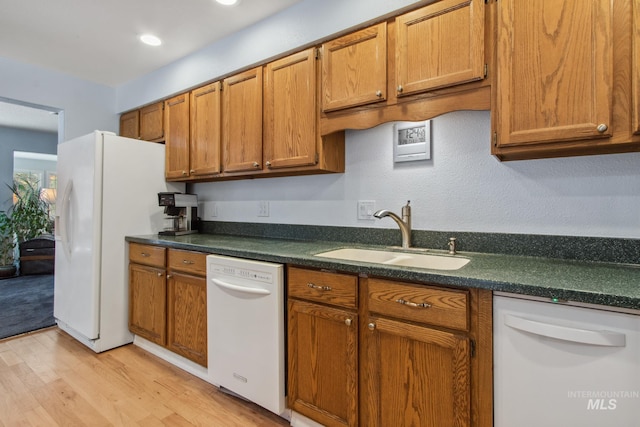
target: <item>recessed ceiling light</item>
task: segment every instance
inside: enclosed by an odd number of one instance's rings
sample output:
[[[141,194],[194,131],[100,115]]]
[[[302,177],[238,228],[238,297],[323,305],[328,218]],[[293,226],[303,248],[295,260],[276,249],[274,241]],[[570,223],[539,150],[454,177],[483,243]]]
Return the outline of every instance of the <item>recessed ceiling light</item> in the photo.
[[[239,0],[215,0],[220,4],[229,6],[237,4]]]
[[[162,42],[159,38],[153,35],[149,34],[145,34],[140,36],[140,40],[144,43],[151,46],[159,46],[163,43]]]

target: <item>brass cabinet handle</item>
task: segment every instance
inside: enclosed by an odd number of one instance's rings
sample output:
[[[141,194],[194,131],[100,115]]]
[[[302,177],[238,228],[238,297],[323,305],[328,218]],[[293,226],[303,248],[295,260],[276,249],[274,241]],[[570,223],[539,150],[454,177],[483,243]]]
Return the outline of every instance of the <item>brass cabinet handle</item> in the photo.
[[[187,265],[196,263],[192,260],[190,260],[184,259],[183,262],[183,264],[187,264]]]
[[[402,85],[398,85],[397,90],[398,93],[402,93],[403,92],[403,88]]]
[[[260,166],[258,162],[254,162],[253,165],[254,168],[259,168]]]
[[[169,274],[165,277],[168,279],[172,278],[172,276],[173,275]]]
[[[182,173],[183,177],[184,176],[188,175],[187,171],[183,170]]]
[[[150,257],[150,255],[151,254],[147,253],[142,252],[141,255],[143,257]]]
[[[376,326],[375,323],[372,322],[368,324],[368,329],[373,331],[374,330]]]
[[[352,322],[352,319],[348,318],[346,320],[345,318],[345,323],[347,326],[351,326]]]
[[[192,168],[189,172],[190,174],[194,174],[195,172],[194,168],[193,170]]]
[[[325,291],[330,291],[333,289],[329,286],[324,286],[316,285],[312,283],[307,283],[307,286],[310,288]]]
[[[430,308],[432,304],[424,303],[416,303],[402,299],[397,299],[399,300],[394,301],[400,304],[415,308]]]
[[[265,164],[267,168],[271,168],[272,165],[270,161],[267,161]]]
[[[382,97],[382,92],[381,90],[377,90],[375,95],[379,98]]]
[[[606,124],[602,123],[597,126],[597,131],[601,133],[603,133],[607,131],[608,130],[608,126]]]
[[[159,277],[161,277],[163,274],[164,273],[158,272],[157,275]]]

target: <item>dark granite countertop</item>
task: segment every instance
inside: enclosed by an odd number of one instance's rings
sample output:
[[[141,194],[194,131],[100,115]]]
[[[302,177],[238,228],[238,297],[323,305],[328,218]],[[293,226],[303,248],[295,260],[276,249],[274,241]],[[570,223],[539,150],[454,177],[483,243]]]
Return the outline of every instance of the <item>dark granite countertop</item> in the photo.
[[[388,249],[382,246],[354,244],[328,241],[308,241],[209,234],[193,234],[177,237],[152,235],[140,236],[128,236],[126,240],[132,242],[161,245],[172,248],[191,250],[264,261],[328,269],[396,279],[445,285],[478,288],[563,300],[632,309],[640,309],[640,264],[622,264],[599,262],[578,261],[526,256],[516,256],[470,252],[459,252],[456,256],[471,258],[470,262],[458,270],[446,271],[338,260],[316,257],[318,253],[346,247],[360,247],[374,249]],[[430,250],[429,253],[447,255],[445,251]]]

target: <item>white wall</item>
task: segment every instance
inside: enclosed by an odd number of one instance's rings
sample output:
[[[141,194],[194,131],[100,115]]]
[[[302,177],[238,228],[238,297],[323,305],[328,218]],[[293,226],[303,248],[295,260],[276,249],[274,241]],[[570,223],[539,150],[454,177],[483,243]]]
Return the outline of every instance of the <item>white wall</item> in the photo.
[[[347,132],[346,174],[279,178],[198,184],[193,186],[201,201],[215,201],[218,217],[211,217],[211,203],[205,203],[204,220],[397,228],[393,220],[357,220],[357,200],[375,200],[377,209],[389,209],[399,214],[401,206],[410,198],[412,208],[413,228],[423,230],[494,232],[607,237],[640,238],[640,153],[508,162],[500,162],[490,154],[490,112],[461,111],[441,116],[432,121],[432,160],[394,165],[392,157],[392,124],[385,124],[369,130]],[[259,200],[269,201],[270,216],[266,218],[257,216]]]
[[[64,74],[0,57],[0,96],[27,103],[62,110],[61,119],[64,125],[58,135],[60,141],[80,136],[95,130],[118,131],[118,117],[116,113],[116,89],[93,83]]]

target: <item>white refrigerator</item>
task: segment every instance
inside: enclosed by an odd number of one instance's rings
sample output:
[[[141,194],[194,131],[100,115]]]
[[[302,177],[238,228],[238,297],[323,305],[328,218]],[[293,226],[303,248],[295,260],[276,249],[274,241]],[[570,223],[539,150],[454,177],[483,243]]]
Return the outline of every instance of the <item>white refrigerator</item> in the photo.
[[[128,330],[128,246],[125,241],[125,235],[155,234],[162,229],[164,216],[162,207],[158,206],[158,192],[173,191],[184,192],[184,184],[168,184],[164,179],[165,147],[161,144],[121,137],[109,132],[96,131],[90,134],[58,144],[58,193],[55,222],[55,255],[54,316],[59,327],[97,353],[132,342],[134,337]]]

